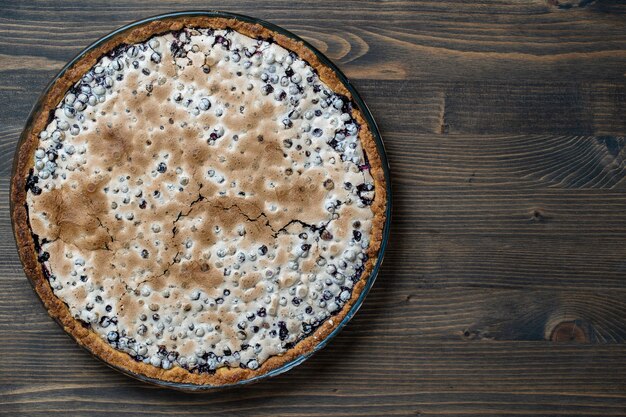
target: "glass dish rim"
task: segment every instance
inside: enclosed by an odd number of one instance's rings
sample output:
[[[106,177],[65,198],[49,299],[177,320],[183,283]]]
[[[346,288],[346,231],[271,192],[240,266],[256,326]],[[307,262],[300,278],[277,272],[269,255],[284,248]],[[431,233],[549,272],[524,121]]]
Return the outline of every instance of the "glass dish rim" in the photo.
[[[199,16],[234,19],[248,23],[261,25],[266,28],[303,43],[303,45],[314,53],[320,62],[332,70],[351,94],[353,101],[361,111],[371,130],[382,163],[387,197],[382,239],[376,263],[367,279],[366,284],[359,296],[345,316],[333,331],[320,341],[308,352],[264,374],[230,384],[220,385],[203,385],[188,383],[180,383],[165,381],[135,373],[129,370],[112,365],[84,347],[91,355],[108,366],[124,374],[141,381],[155,385],[187,392],[205,392],[243,386],[282,374],[299,365],[326,346],[345,326],[358,311],[377,277],[389,239],[392,209],[392,191],[389,166],[383,142],[377,125],[369,109],[357,91],[342,71],[328,58],[310,43],[286,29],[264,20],[236,13],[213,10],[190,10],[165,13],[134,21],[122,26],[103,36],[83,49],[70,60],[51,80],[40,95],[30,112],[16,148],[18,151],[27,137],[27,133],[35,117],[39,112],[43,104],[43,100],[48,94],[55,83],[69,69],[89,52],[112,38],[138,26],[144,25],[150,22],[175,18]],[[15,176],[17,164],[16,164],[18,152],[16,150],[11,178]],[[10,210],[13,211],[13,203]]]

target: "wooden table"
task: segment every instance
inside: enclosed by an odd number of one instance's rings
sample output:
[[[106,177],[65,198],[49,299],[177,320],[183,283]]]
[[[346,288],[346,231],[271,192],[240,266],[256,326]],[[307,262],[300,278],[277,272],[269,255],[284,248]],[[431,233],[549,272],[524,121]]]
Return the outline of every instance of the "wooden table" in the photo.
[[[0,279],[0,416],[206,415],[247,416],[586,415],[626,415],[626,141],[626,7],[617,2],[580,0],[472,1],[307,1],[294,6],[291,1],[125,1],[0,1]],[[170,10],[218,8],[260,17],[294,31],[328,54],[351,78],[379,122],[392,168],[395,210],[391,244],[379,279],[356,318],[324,351],[290,373],[245,389],[205,395],[188,395],[147,386],[108,369],[76,346],[45,313],[20,268],[11,231],[7,198],[13,150],[32,104],[50,79],[74,55],[97,38],[130,21]]]

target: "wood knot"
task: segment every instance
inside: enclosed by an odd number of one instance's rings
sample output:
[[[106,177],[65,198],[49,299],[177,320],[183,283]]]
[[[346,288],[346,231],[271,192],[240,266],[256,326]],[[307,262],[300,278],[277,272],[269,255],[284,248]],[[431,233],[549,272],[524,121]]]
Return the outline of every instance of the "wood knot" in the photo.
[[[595,0],[547,0],[547,4],[562,10],[566,10],[574,8],[584,8],[591,5],[597,1]]]
[[[531,211],[531,220],[534,222],[543,222],[546,220],[546,216],[541,208],[536,208]]]
[[[588,343],[589,339],[587,334],[584,328],[576,321],[563,321],[555,326],[550,336],[550,340],[554,342],[567,342]]]
[[[611,156],[616,157],[620,154],[624,146],[624,142],[623,139],[619,139],[613,136],[597,136],[597,142],[601,145],[605,145],[606,149]]]
[[[465,328],[462,333],[463,338],[467,340],[495,340],[494,336],[488,331],[483,332],[479,329],[475,328]]]

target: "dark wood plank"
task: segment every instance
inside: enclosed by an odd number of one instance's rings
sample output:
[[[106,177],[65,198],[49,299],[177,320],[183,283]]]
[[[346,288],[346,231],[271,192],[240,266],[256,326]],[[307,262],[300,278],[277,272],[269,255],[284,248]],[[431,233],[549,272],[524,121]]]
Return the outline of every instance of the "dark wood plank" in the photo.
[[[624,6],[616,2],[592,2],[584,7],[562,9],[549,1],[537,0],[522,3],[497,1],[479,3],[462,1],[432,2],[394,1],[303,2],[295,5],[287,1],[246,1],[221,3],[224,10],[250,14],[272,21],[307,37],[327,51],[330,56],[346,64],[346,69],[353,78],[369,78],[462,80],[491,79],[509,80],[519,78],[539,80],[594,79],[601,71],[604,78],[622,80],[626,38],[623,28]],[[114,27],[149,15],[181,9],[207,9],[207,4],[199,1],[181,2],[162,2],[130,1],[120,6],[94,1],[69,1],[59,4],[41,0],[24,3],[7,2],[0,27],[13,35],[0,42],[0,54],[16,55],[15,48],[20,48],[20,55],[58,57],[64,62],[76,53],[77,38],[86,43],[106,34]]]
[[[401,134],[390,132],[385,135],[388,151],[392,159],[392,168],[406,174],[397,180],[408,185],[437,186],[455,186],[467,189],[506,189],[513,190],[544,189],[573,189],[582,190],[605,189],[620,190],[624,188],[624,149],[625,137],[619,136],[532,135],[447,135],[438,137],[427,134]],[[419,153],[410,151],[419,148]]]
[[[597,416],[626,415],[626,205],[624,160],[626,137],[626,6],[620,1],[555,0],[507,1],[324,1],[309,2],[230,0],[215,5],[199,1],[129,1],[116,3],[91,0],[0,2],[0,122],[0,416],[130,415],[395,416],[438,415]],[[214,7],[256,16],[293,30],[325,52],[347,73],[366,100],[381,127],[392,168],[395,207],[391,241],[383,269],[365,304],[349,326],[323,351],[286,375],[243,389],[204,395],[188,395],[147,386],[114,372],[78,348],[47,315],[24,276],[15,251],[8,211],[8,183],[15,144],[32,105],[54,74],[82,48],[122,24],[158,13]]]

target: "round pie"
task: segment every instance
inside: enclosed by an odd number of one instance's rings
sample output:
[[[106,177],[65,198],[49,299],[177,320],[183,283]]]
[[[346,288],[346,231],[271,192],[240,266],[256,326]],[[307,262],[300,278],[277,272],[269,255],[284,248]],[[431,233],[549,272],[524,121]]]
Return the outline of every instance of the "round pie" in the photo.
[[[378,260],[388,206],[384,170],[371,128],[346,85],[301,42],[263,26],[238,19],[202,15],[162,18],[133,26],[91,48],[56,79],[36,108],[18,150],[12,185],[12,214],[18,247],[25,270],[51,315],[83,346],[117,369],[162,381],[207,385],[223,385],[260,376],[314,350],[339,324],[359,298]]]

